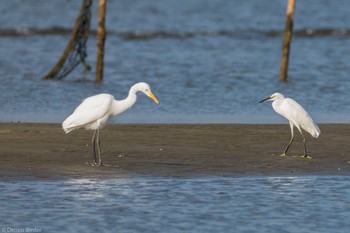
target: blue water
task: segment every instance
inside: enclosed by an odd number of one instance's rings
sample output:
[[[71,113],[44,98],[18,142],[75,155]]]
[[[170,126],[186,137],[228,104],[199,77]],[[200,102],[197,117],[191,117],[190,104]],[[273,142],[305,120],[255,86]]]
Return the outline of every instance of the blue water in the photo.
[[[316,122],[350,122],[350,106],[348,102],[350,95],[349,75],[350,67],[350,36],[348,23],[350,19],[350,1],[337,0],[299,1],[296,6],[294,29],[298,33],[293,38],[288,83],[279,82],[278,77],[281,53],[282,35],[284,28],[286,1],[264,1],[258,0],[242,1],[178,0],[156,1],[134,0],[108,1],[106,23],[107,31],[104,83],[93,83],[96,51],[96,37],[92,33],[89,39],[87,60],[93,70],[85,75],[81,65],[63,81],[45,81],[41,80],[58,60],[70,37],[70,31],[73,26],[82,1],[11,0],[0,3],[0,121],[29,121],[62,122],[85,97],[102,92],[112,93],[118,99],[124,98],[132,84],[139,81],[147,81],[162,104],[158,106],[142,95],[133,108],[111,122],[120,123],[280,123],[285,121],[272,111],[270,104],[257,104],[258,101],[278,91],[299,101],[310,113]],[[97,30],[97,2],[93,4],[91,31]],[[144,33],[154,35],[149,38],[128,38],[129,33],[136,35]],[[56,28],[66,29],[68,33],[54,33]],[[305,32],[322,31],[320,35]],[[181,37],[185,33],[193,33],[188,37]],[[37,29],[48,33],[34,33]],[[154,36],[163,33],[169,36]],[[5,34],[9,30],[16,33]]]
[[[350,178],[346,176],[305,176],[275,177],[243,177],[239,178],[223,177],[177,178],[157,177],[146,177],[110,179],[105,180],[75,179],[48,181],[44,180],[26,181],[0,181],[1,202],[0,221],[2,227],[18,228],[35,227],[45,232],[179,232],[301,232],[335,232],[350,232]]]
[[[122,115],[112,119],[113,123],[280,123],[285,121],[274,112],[269,104],[258,104],[258,101],[278,91],[299,101],[310,113],[316,122],[350,122],[350,50],[349,15],[350,1],[338,0],[309,0],[297,1],[294,28],[297,34],[293,36],[288,83],[279,82],[278,77],[285,17],[286,1],[268,0],[231,1],[225,0],[128,0],[108,1],[106,24],[108,32],[106,45],[104,82],[93,83],[96,51],[96,37],[92,33],[89,39],[87,61],[92,67],[92,71],[85,74],[81,65],[65,79],[60,81],[45,81],[41,80],[58,60],[70,38],[70,33],[57,33],[56,28],[71,31],[82,1],[60,0],[2,0],[0,6],[0,121],[62,122],[84,98],[102,92],[114,94],[117,99],[125,98],[132,83],[147,81],[161,103],[159,107],[146,97],[140,95],[135,106]],[[350,180],[348,176],[298,176],[294,177],[203,177],[197,178],[131,177],[102,180],[79,179],[47,180],[0,180],[0,226],[7,232],[29,228],[46,232],[273,232],[350,232]],[[97,1],[94,1],[91,29],[96,31],[97,19]]]

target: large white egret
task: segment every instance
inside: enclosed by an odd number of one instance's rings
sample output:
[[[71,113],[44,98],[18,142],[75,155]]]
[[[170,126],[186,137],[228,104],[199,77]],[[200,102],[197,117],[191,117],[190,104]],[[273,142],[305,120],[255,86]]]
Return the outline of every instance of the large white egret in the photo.
[[[303,138],[304,148],[304,156],[302,157],[308,158],[312,158],[307,155],[306,144],[306,140],[303,134],[302,129],[308,133],[316,139],[321,133],[319,128],[314,122],[310,116],[302,106],[291,98],[285,98],[281,93],[275,93],[270,96],[260,101],[259,103],[266,101],[273,101],[272,106],[275,111],[286,118],[289,122],[291,130],[291,139],[283,154],[280,156],[285,156],[287,153],[291,145],[294,140],[294,125],[298,129]]]
[[[83,128],[90,130],[94,130],[92,141],[93,148],[93,152],[94,164],[99,166],[102,165],[101,151],[99,133],[100,129],[104,127],[110,117],[120,114],[128,109],[133,106],[137,99],[136,93],[140,91],[152,99],[158,104],[159,104],[158,100],[151,91],[150,86],[146,83],[140,82],[135,84],[131,87],[128,95],[126,99],[122,100],[116,100],[112,95],[108,94],[100,94],[89,97],[83,100],[83,101],[74,111],[62,124],[62,127],[65,132],[68,133],[76,129]],[[98,162],[97,159],[96,153],[98,156]]]

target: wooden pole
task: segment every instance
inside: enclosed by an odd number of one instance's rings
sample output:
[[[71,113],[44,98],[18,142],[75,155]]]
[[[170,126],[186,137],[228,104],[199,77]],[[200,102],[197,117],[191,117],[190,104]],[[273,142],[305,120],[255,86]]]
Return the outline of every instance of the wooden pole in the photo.
[[[99,16],[98,21],[97,40],[97,54],[96,73],[96,82],[98,82],[102,81],[103,77],[104,56],[104,45],[106,36],[105,25],[106,4],[106,0],[99,0]]]
[[[285,82],[287,81],[288,63],[289,62],[290,46],[292,37],[293,27],[294,13],[296,0],[288,0],[288,3],[286,15],[286,25],[283,43],[282,48],[282,56],[280,70],[280,80]]]

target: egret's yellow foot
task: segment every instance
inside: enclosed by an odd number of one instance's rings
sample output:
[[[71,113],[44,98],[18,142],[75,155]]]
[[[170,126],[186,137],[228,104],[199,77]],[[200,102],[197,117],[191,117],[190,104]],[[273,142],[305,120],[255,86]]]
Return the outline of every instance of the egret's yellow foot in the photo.
[[[284,153],[279,156],[283,157],[287,155],[286,154]]]
[[[310,159],[312,159],[312,157],[307,155],[306,156],[304,155],[300,157]]]

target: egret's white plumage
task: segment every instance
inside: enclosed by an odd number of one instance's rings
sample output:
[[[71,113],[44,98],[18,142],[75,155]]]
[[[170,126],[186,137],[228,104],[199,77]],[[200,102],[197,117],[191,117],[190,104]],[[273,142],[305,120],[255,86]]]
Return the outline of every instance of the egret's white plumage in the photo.
[[[125,111],[135,104],[137,97],[136,93],[140,91],[154,100],[158,105],[158,101],[151,91],[150,87],[147,83],[141,82],[137,83],[131,87],[127,98],[123,100],[116,100],[112,95],[108,94],[100,94],[86,98],[62,124],[62,127],[65,132],[68,133],[76,129],[83,128],[90,130],[95,130],[93,138],[94,156],[95,162],[99,165],[103,164],[102,163],[100,154],[99,135],[99,129],[103,128],[107,122],[110,117],[117,115]],[[99,158],[99,162],[97,163],[96,158],[96,152],[95,147],[97,147]]]
[[[116,101],[112,95],[108,94],[100,94],[98,95],[92,96],[85,99],[83,101],[67,119],[63,122],[62,126],[65,132],[68,133],[74,130],[82,127],[89,130],[94,130],[98,128],[102,128],[106,123],[109,117],[115,115],[113,112],[114,106]]]
[[[278,93],[274,93],[274,94],[267,98],[259,102],[269,101],[273,101],[272,106],[275,111],[286,118],[289,122],[290,125],[292,138],[285,151],[283,155],[285,155],[294,139],[294,126],[297,128],[303,137],[304,145],[304,156],[307,157],[306,147],[306,143],[305,138],[302,131],[303,130],[307,132],[312,136],[316,138],[321,134],[320,130],[318,126],[314,122],[310,116],[304,108],[298,103],[294,100],[290,98],[285,98],[282,94]]]

